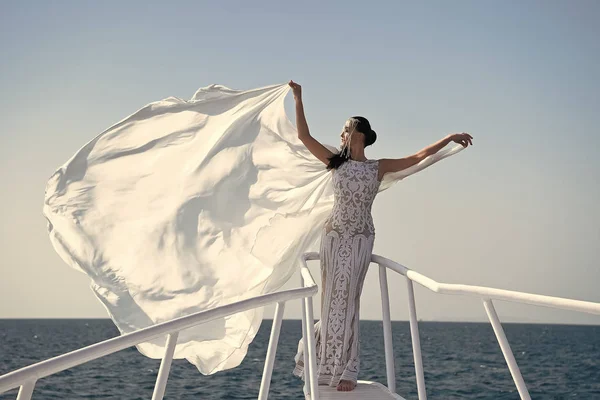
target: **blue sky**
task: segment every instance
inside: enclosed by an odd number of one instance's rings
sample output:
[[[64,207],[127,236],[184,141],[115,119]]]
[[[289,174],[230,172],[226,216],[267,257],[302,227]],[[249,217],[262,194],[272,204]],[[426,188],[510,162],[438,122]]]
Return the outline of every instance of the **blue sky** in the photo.
[[[0,3],[0,174],[4,187],[0,200],[2,272],[0,283],[0,317],[106,317],[104,310],[89,290],[87,277],[64,265],[50,245],[42,212],[45,182],[54,171],[95,134],[150,102],[170,96],[190,98],[197,88],[215,83],[242,89],[295,80],[303,85],[307,118],[313,135],[325,142],[337,145],[339,131],[348,115],[366,115],[380,139],[367,153],[369,158],[406,156],[452,132],[471,132],[475,146],[402,182],[378,198],[373,209],[378,236],[375,251],[442,282],[476,284],[600,302],[598,248],[600,244],[600,112],[600,2],[578,1],[340,2],[179,2],[175,5],[159,2],[26,1]],[[418,315],[426,320],[485,320],[484,309],[478,300],[439,297],[417,288]],[[600,324],[600,317],[501,303],[498,311],[505,320]],[[361,316],[372,320],[380,317],[376,270],[367,277]],[[406,320],[405,285],[401,277],[392,277],[389,284],[400,287],[392,296],[392,317]],[[287,307],[286,318],[298,318],[298,308]]]

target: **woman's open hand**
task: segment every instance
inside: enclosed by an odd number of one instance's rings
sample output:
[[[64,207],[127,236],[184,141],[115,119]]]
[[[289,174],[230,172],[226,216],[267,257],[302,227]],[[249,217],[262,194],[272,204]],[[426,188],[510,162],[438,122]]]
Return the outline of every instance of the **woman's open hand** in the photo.
[[[292,89],[294,97],[296,100],[300,100],[301,99],[302,91],[301,85],[300,85],[297,83],[293,82],[293,80],[290,80],[289,85]]]
[[[462,145],[466,148],[469,144],[473,145],[472,141],[473,137],[470,134],[462,132],[464,133],[460,133],[452,134],[450,136],[451,141],[458,143]]]

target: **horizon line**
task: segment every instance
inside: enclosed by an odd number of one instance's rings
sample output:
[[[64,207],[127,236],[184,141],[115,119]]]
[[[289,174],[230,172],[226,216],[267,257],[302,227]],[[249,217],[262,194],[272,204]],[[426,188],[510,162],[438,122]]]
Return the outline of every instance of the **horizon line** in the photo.
[[[24,321],[29,320],[33,321],[38,320],[101,320],[112,321],[112,318],[102,317],[0,317],[0,321],[4,321],[19,320]],[[600,323],[566,323],[531,321],[501,321],[502,324],[540,325],[574,326],[596,326],[600,327]],[[470,320],[418,320],[419,323],[454,323],[477,324],[490,324],[490,321],[484,320],[480,321]],[[362,319],[359,321],[368,322],[382,322],[382,319]],[[300,322],[301,318],[286,318],[282,321],[296,321]],[[409,323],[409,320],[391,320],[391,322],[400,322]],[[263,318],[263,321],[273,321],[273,318]]]

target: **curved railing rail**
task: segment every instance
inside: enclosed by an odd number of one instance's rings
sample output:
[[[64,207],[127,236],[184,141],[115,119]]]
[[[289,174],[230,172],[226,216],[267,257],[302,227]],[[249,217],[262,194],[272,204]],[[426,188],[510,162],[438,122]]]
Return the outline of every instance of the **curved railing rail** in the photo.
[[[413,284],[415,282],[436,293],[477,297],[481,299],[519,393],[522,399],[531,399],[493,304],[492,300],[501,300],[575,311],[600,315],[600,303],[576,300],[470,285],[440,283],[389,259],[373,254],[371,261],[379,265],[379,273],[381,293],[384,335],[384,343],[386,362],[386,372],[389,390],[395,394],[395,375],[388,287],[386,270],[390,269],[406,277],[407,281],[410,327],[419,400],[427,400],[425,386]],[[305,253],[303,260],[319,260],[319,253]]]
[[[276,303],[276,307],[259,394],[259,399],[267,399],[285,303],[290,300],[303,299],[303,308],[307,305],[307,314],[312,317],[312,297],[319,291],[308,269],[303,267],[300,272],[303,279],[303,287],[263,295],[247,299],[223,306],[182,317],[88,346],[20,369],[4,375],[0,377],[0,393],[16,388],[21,386],[16,400],[30,400],[37,380],[64,370],[113,353],[163,335],[167,335],[165,353],[160,366],[152,399],[159,400],[163,398],[171,364],[179,332],[197,325],[240,312]],[[307,351],[314,361],[314,343]]]

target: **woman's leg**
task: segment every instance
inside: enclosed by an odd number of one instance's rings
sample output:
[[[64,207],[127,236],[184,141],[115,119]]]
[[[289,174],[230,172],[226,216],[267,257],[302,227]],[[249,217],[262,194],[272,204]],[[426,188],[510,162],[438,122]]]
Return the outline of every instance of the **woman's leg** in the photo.
[[[362,235],[354,238],[352,245],[353,259],[352,268],[352,287],[349,291],[348,303],[352,305],[347,314],[348,323],[346,326],[348,338],[348,349],[346,365],[337,388],[340,391],[350,391],[354,389],[360,368],[359,344],[360,328],[359,320],[360,310],[360,298],[364,284],[364,282],[370,263],[374,240],[374,235]]]

